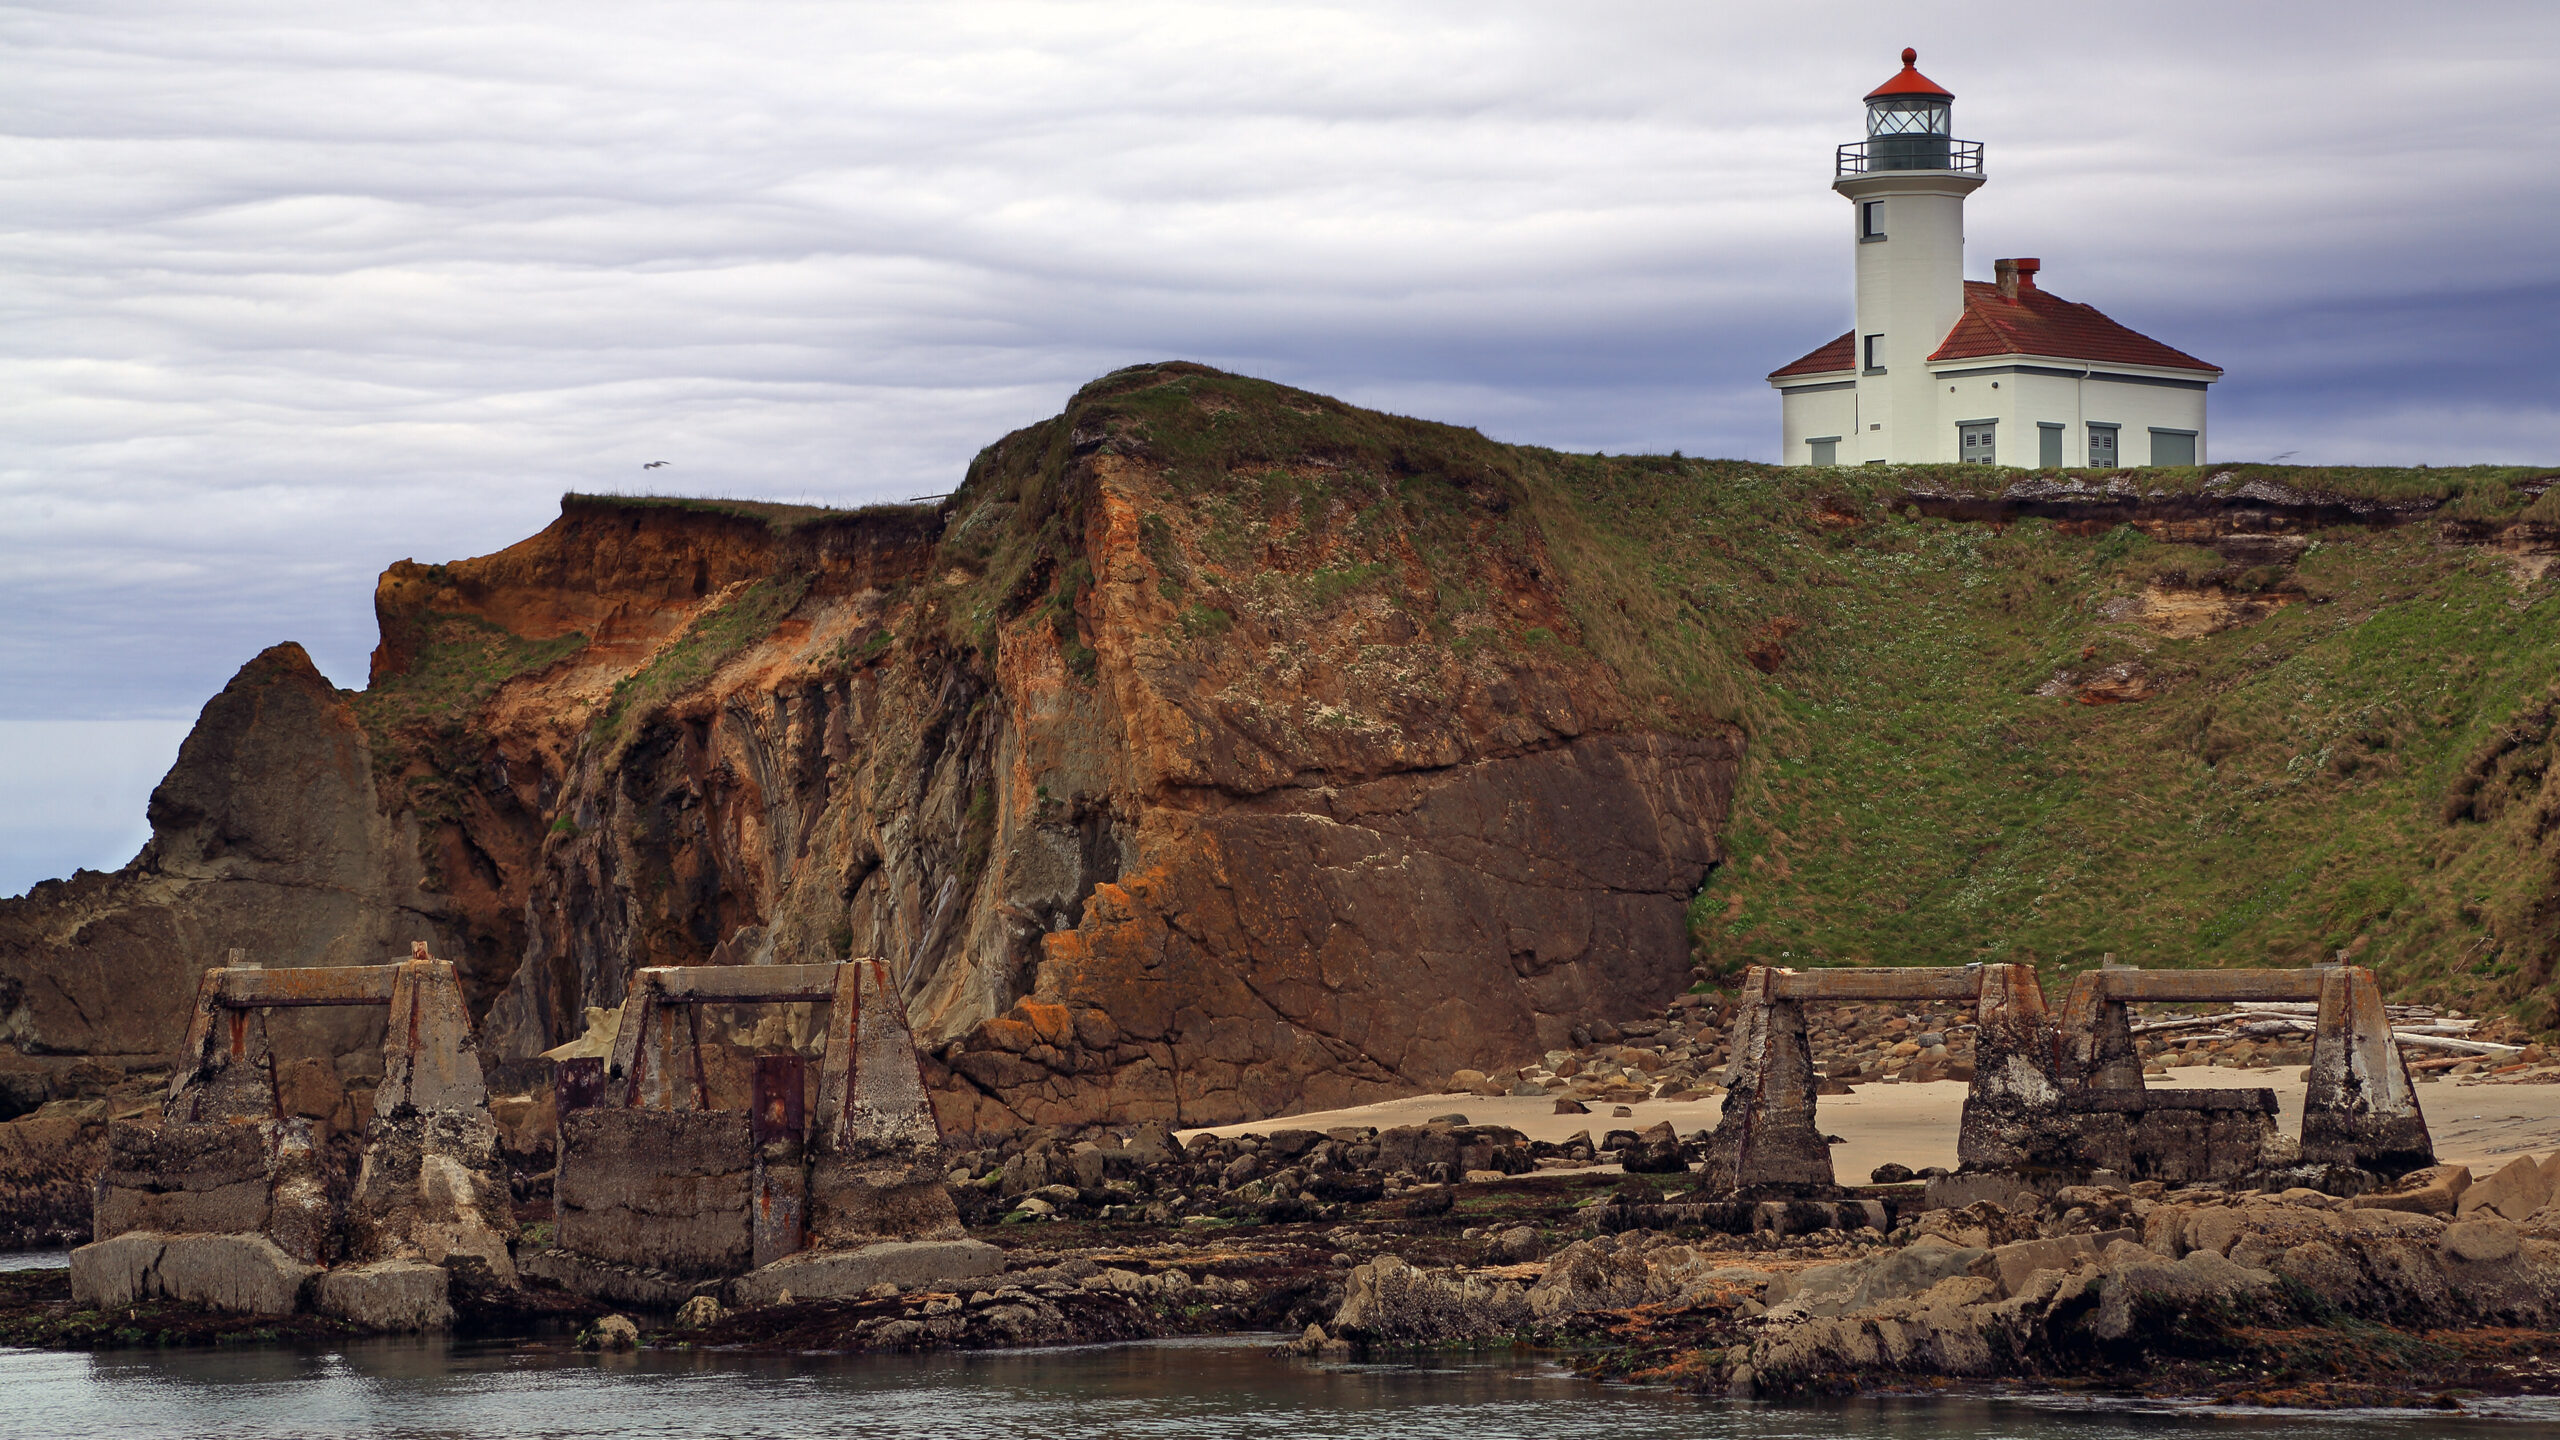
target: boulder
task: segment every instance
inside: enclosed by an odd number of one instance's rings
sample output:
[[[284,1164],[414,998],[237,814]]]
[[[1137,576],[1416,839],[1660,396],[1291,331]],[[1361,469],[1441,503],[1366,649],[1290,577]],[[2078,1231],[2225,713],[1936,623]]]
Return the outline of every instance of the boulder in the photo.
[[[1977,1268],[1993,1251],[1953,1245],[1933,1236],[1922,1236],[1907,1246],[1839,1264],[1813,1267],[1772,1280],[1764,1300],[1774,1317],[1838,1316],[1869,1308],[1882,1302],[1917,1295],[1951,1277],[1979,1273]]]
[[[74,1300],[103,1310],[158,1297],[239,1313],[261,1315],[289,1315],[299,1309],[304,1289],[319,1269],[294,1259],[261,1234],[169,1234],[131,1232],[73,1250],[69,1268]]]
[[[2449,1218],[2455,1215],[2460,1201],[2473,1184],[2468,1166],[2436,1166],[2422,1185],[2394,1192],[2369,1194],[2355,1198],[2349,1202],[2355,1208],[2378,1209],[2431,1215]]]
[[[1648,1174],[1685,1173],[1688,1168],[1688,1159],[1671,1124],[1664,1121],[1633,1137],[1633,1143],[1621,1150],[1621,1167],[1629,1173]]]
[[[2501,1219],[2486,1216],[2457,1221],[2445,1227],[2439,1239],[2439,1248],[2445,1256],[2469,1263],[2494,1263],[2510,1260],[2520,1252],[2522,1238],[2516,1226]]]
[[[317,1310],[374,1330],[390,1332],[436,1331],[450,1328],[455,1315],[449,1300],[449,1275],[441,1266],[403,1258],[340,1267],[320,1276],[314,1289],[314,1303]]]
[[[2475,1181],[2461,1196],[2454,1214],[2462,1220],[2484,1212],[2509,1221],[2524,1221],[2551,1199],[2552,1183],[2532,1157],[2518,1157],[2485,1179]]]
[[[1350,1270],[1343,1301],[1328,1329],[1335,1336],[1356,1342],[1425,1344],[1493,1338],[1519,1331],[1532,1319],[1522,1284],[1449,1270],[1423,1270],[1407,1265],[1399,1256],[1383,1255]]]
[[[2132,1334],[2138,1325],[2172,1326],[2186,1316],[2208,1313],[2227,1314],[2248,1308],[2275,1290],[2277,1277],[2268,1271],[2241,1266],[2210,1250],[2197,1250],[2175,1261],[2127,1240],[2111,1244],[2100,1260],[2099,1303],[2087,1322],[2092,1333],[2105,1340],[2121,1340]]]
[[[730,1303],[741,1309],[773,1305],[787,1292],[798,1300],[852,1298],[883,1282],[908,1290],[1002,1274],[1006,1252],[980,1240],[885,1241],[848,1251],[806,1251],[780,1259],[741,1276],[729,1286]]]
[[[2115,1241],[2134,1241],[2137,1237],[2129,1230],[2026,1240],[1991,1248],[1968,1271],[1993,1280],[2003,1298],[2021,1293],[2032,1273],[2042,1270],[2074,1270],[2099,1258]]]

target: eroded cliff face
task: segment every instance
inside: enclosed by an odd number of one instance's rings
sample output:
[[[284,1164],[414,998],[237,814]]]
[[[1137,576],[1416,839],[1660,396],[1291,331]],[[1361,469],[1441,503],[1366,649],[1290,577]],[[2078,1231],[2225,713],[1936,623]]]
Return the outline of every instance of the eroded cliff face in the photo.
[[[520,1063],[580,1032],[641,965],[773,962],[880,953],[895,963],[951,1129],[969,1133],[1104,1118],[1210,1123],[1414,1090],[1492,1055],[1528,1059],[1589,1015],[1654,1006],[1689,981],[1685,907],[1710,869],[1739,754],[1738,732],[1668,694],[1641,698],[1589,647],[1531,487],[1481,438],[1189,367],[1152,367],[1091,386],[1067,414],[991,447],[947,506],[858,512],[573,497],[545,532],[496,556],[386,572],[376,598],[383,637],[367,692],[335,701],[375,783],[369,833],[344,847],[367,864],[410,863],[444,949],[462,957],[493,1055]],[[1253,434],[1202,450],[1193,433],[1231,423]]]

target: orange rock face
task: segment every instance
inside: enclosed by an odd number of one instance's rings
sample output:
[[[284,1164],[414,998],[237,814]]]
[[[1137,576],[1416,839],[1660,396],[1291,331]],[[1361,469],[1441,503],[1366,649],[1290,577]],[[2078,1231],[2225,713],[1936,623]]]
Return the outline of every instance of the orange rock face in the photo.
[[[1602,602],[1568,575],[1567,534],[1498,445],[1191,366],[1155,366],[1105,377],[1059,417],[990,446],[948,503],[861,512],[573,497],[544,533],[495,556],[386,573],[372,686],[342,702],[365,722],[379,831],[413,848],[441,951],[463,955],[489,1054],[520,1065],[587,1028],[586,1009],[617,1004],[634,967],[885,956],[898,977],[947,1129],[964,1133],[1109,1119],[1214,1123],[1415,1090],[1459,1065],[1531,1058],[1589,1015],[1657,1005],[1688,978],[1685,906],[1715,861],[1741,743],[1733,729],[1650,693],[1638,705],[1588,630]],[[757,1016],[711,1017],[747,1036]]]

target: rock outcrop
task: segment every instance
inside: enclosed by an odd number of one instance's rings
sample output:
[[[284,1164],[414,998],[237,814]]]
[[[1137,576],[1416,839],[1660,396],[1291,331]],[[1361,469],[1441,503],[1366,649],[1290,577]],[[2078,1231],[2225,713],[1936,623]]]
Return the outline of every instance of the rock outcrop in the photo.
[[[368,963],[448,934],[449,900],[426,883],[415,813],[390,816],[377,798],[375,752],[349,698],[329,685],[300,646],[287,643],[255,656],[205,708],[149,803],[152,837],[134,861],[113,874],[90,872],[38,885],[22,900],[0,900],[0,1031],[24,1063],[64,1072],[82,1057],[106,1057],[131,1068],[168,1065],[186,1033],[199,976],[236,948],[269,967]],[[280,1015],[273,1026],[280,1059],[379,1055],[380,1019],[372,1016],[370,1037],[342,1016]],[[358,1061],[345,1078],[366,1085],[380,1075]]]

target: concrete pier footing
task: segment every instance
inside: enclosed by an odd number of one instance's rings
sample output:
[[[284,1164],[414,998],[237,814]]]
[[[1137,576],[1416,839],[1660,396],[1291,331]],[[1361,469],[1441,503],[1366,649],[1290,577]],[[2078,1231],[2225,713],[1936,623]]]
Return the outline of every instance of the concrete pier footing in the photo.
[[[1815,1079],[1803,1014],[1804,1002],[1910,998],[1971,999],[1977,1023],[1975,1074],[1964,1108],[1958,1144],[1961,1169],[2044,1190],[2097,1177],[2192,1182],[2302,1184],[2352,1194],[2433,1162],[2433,1148],[2371,971],[2351,965],[2300,970],[2150,971],[2111,966],[2077,977],[2059,1016],[2049,1013],[2035,968],[2019,963],[1960,967],[1807,971],[1754,967],[1744,977],[1733,1015],[1725,1111],[1710,1143],[1704,1178],[1710,1190],[1749,1198],[1836,1195],[1837,1183],[1815,1114]],[[2274,1095],[2268,1090],[2151,1090],[2145,1085],[2127,1007],[2139,1001],[2227,1003],[2240,1000],[2318,1001],[2307,1112],[2298,1151],[2276,1136]]]
[[[414,1328],[449,1312],[425,1301],[417,1267],[442,1267],[466,1258],[500,1283],[513,1284],[514,1218],[470,1020],[454,966],[417,946],[402,964],[265,970],[239,956],[203,976],[181,1067],[173,1074],[158,1127],[123,1122],[109,1129],[109,1160],[96,1186],[91,1250],[104,1258],[74,1265],[74,1297],[94,1300],[119,1286],[146,1285],[153,1294],[232,1308],[241,1295],[254,1295],[260,1314],[276,1311],[275,1266],[250,1263],[273,1250],[308,1280],[332,1266],[349,1265],[352,1278],[328,1289],[332,1304],[363,1309],[372,1294],[397,1300],[388,1328]],[[282,1114],[265,1014],[274,1008],[378,1005],[386,1010],[382,1076],[354,1175],[316,1141],[311,1121]]]
[[[893,1243],[957,1241],[963,1231],[944,1181],[942,1138],[926,1092],[903,1005],[884,961],[874,958],[827,964],[649,969],[636,975],[610,1062],[599,1074],[562,1068],[558,1249],[542,1259],[543,1273],[571,1288],[634,1304],[695,1293],[758,1295],[773,1289],[739,1280],[810,1252],[849,1253]],[[828,1006],[811,1107],[806,1059],[796,1052],[755,1056],[746,1109],[715,1110],[698,1007],[822,1002]],[[818,1299],[808,1286],[865,1272],[861,1265],[793,1263],[794,1294]],[[899,1251],[911,1265],[945,1250]]]

